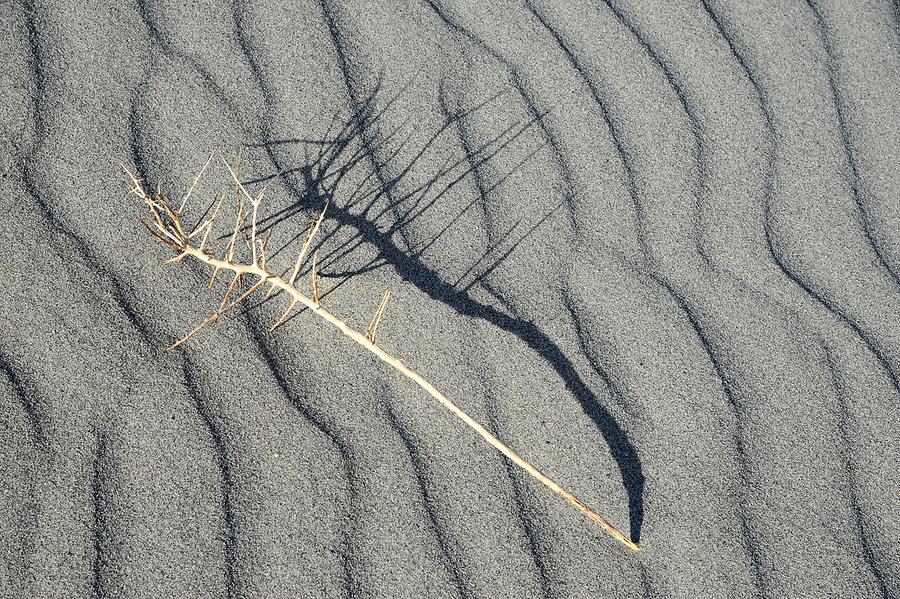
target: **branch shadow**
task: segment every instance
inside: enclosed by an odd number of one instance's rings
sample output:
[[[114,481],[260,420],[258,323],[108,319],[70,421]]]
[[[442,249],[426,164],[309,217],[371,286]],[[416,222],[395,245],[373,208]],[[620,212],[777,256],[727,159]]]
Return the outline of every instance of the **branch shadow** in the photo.
[[[326,293],[333,292],[351,277],[389,265],[406,281],[461,315],[483,320],[517,337],[551,366],[600,431],[618,467],[628,498],[631,540],[639,544],[644,515],[643,497],[645,482],[640,459],[628,435],[582,379],[570,358],[538,325],[517,315],[489,285],[485,279],[514,253],[516,249],[563,205],[562,201],[521,232],[525,214],[470,265],[455,281],[448,280],[426,265],[422,257],[481,200],[534,157],[539,148],[535,148],[447,221],[443,228],[426,241],[402,248],[396,238],[406,239],[404,231],[436,205],[452,189],[508,147],[533,125],[540,124],[546,113],[541,113],[525,123],[515,123],[475,148],[466,148],[465,156],[454,161],[449,157],[422,183],[400,194],[399,185],[434,143],[467,116],[487,108],[503,94],[499,93],[467,109],[445,114],[445,122],[405,164],[398,164],[400,152],[407,146],[411,136],[403,136],[404,123],[382,133],[381,119],[405,91],[406,86],[380,106],[381,80],[369,95],[353,104],[350,116],[339,124],[335,114],[321,139],[275,139],[247,145],[264,151],[276,172],[244,183],[265,183],[280,177],[294,200],[289,205],[259,220],[262,233],[284,222],[318,213],[328,204],[325,219],[335,225],[323,234],[311,252],[322,250],[340,229],[347,228],[354,233],[322,256],[320,277],[343,279]],[[377,249],[377,257],[355,269],[339,270],[338,265],[364,243]],[[288,166],[282,165],[275,150],[282,146],[303,146],[304,163]],[[478,284],[503,304],[505,311],[474,298],[470,292]],[[352,172],[367,163],[368,169],[363,178],[346,189],[342,187]],[[276,249],[272,258],[306,234],[301,226],[300,232]],[[244,308],[249,311],[268,300]],[[386,171],[398,173],[387,177]]]

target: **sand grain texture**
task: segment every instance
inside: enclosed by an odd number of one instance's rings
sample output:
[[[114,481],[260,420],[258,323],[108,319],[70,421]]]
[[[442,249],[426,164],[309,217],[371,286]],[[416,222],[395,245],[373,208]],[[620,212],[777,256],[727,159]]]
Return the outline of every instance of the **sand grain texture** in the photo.
[[[461,1],[180,2],[139,0],[135,3],[6,2],[0,6],[0,197],[3,201],[0,321],[0,597],[847,597],[900,597],[900,90],[900,22],[896,2],[765,2]],[[342,172],[323,225],[320,282],[328,308],[363,331],[385,288],[392,293],[378,341],[645,548],[634,556],[509,463],[412,385],[333,330],[302,314],[268,335],[284,304],[255,302],[169,354],[160,351],[205,317],[218,301],[200,264],[163,266],[164,253],[135,222],[140,211],[116,162],[126,161],[149,185],[178,198],[213,147],[232,155],[246,146],[242,176],[255,191],[268,181],[278,244],[299,235],[327,197],[315,174]],[[223,178],[213,169],[190,208],[198,217]],[[332,164],[314,163],[320,148],[335,155]],[[353,133],[336,150],[342,126]]]

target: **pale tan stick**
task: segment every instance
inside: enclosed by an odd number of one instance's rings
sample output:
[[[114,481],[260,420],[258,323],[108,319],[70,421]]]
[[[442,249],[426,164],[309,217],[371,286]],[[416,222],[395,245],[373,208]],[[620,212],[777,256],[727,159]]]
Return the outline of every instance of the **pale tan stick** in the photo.
[[[387,303],[390,296],[390,292],[386,290],[371,320],[366,332],[366,336],[370,342],[374,343],[379,325],[386,308]]]
[[[311,286],[315,305],[319,306],[319,299],[317,275],[316,266],[318,255],[318,251],[313,254],[311,269]]]
[[[231,285],[230,285],[220,306],[215,312],[187,334],[175,343],[167,347],[165,351],[170,351],[175,349],[184,343],[206,326],[215,322],[224,314],[231,310],[261,287],[266,284],[268,277],[262,279],[256,283],[240,296],[225,307],[229,295],[234,285],[234,281],[238,280],[241,275],[236,275]]]
[[[259,279],[250,289],[231,303],[227,309],[231,308],[262,286],[267,284],[287,293],[292,299],[291,305],[277,324],[283,322],[297,303],[302,304],[316,316],[339,329],[341,333],[373,354],[401,374],[410,379],[511,461],[576,508],[608,534],[633,551],[640,551],[640,547],[577,498],[514,451],[455,404],[428,381],[397,358],[377,345],[367,336],[353,329],[346,323],[320,306],[314,282],[312,299],[286,280],[267,271],[257,263],[247,264],[234,261],[233,252],[226,252],[227,259],[216,258],[205,250],[193,246],[181,227],[176,213],[171,226],[162,220],[154,208],[160,206],[169,215],[165,199],[152,200],[141,191],[134,192],[145,200],[156,224],[167,230],[167,235],[163,236],[156,233],[147,225],[149,231],[163,244],[216,269],[234,272],[234,277],[218,311],[188,335],[187,338],[220,315],[234,286],[245,275]],[[140,182],[131,174],[132,182],[139,188]],[[176,347],[183,343],[184,339],[171,346]],[[174,238],[178,241],[174,243],[169,238]]]
[[[196,176],[192,184],[183,198],[180,206],[178,212],[179,214],[183,213],[184,209],[191,194],[201,178],[203,174],[210,164],[213,157],[213,153],[210,153],[209,157],[206,162]]]
[[[217,203],[211,216],[204,222],[202,226],[198,225],[198,229],[190,236],[192,237],[198,233],[204,228],[205,228],[199,247],[203,250],[205,248],[209,237],[212,230],[215,219],[217,218],[223,201],[225,196],[222,193]]]
[[[271,229],[269,229],[264,238],[259,240],[260,250],[260,265],[263,269],[267,269],[267,259],[266,252],[271,234]]]
[[[292,300],[289,306],[278,320],[274,323],[270,329],[270,332],[272,332],[286,321],[292,312],[297,303],[297,300]]]
[[[233,277],[231,282],[227,288],[219,307],[210,316],[205,319],[198,325],[181,338],[166,348],[165,351],[171,351],[182,345],[206,326],[217,321],[221,314],[223,308],[226,304],[229,297],[234,287],[242,276],[237,272]],[[177,257],[183,257],[188,254],[182,253]],[[217,268],[215,272],[219,272]]]
[[[322,211],[311,225],[306,237],[303,245],[299,253],[293,271],[288,281],[292,284],[294,283],[305,260],[311,243],[318,231],[323,220],[328,207],[327,201]]]

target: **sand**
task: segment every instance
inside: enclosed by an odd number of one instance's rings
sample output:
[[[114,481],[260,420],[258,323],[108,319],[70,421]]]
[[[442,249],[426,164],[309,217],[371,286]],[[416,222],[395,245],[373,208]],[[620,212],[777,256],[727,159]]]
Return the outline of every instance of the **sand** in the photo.
[[[0,197],[3,201],[0,320],[0,594],[4,597],[686,597],[900,597],[900,126],[900,27],[896,2],[589,2],[363,1],[191,3],[139,2],[5,2],[0,23]],[[324,304],[363,331],[385,288],[393,294],[377,339],[489,428],[643,546],[634,555],[503,458],[415,386],[306,313],[268,334],[285,301],[251,302],[172,353],[161,351],[213,310],[224,288],[206,289],[209,273],[199,264],[162,265],[169,255],[136,223],[141,210],[117,164],[123,160],[151,187],[178,199],[213,149],[233,159],[243,147],[242,177],[252,191],[270,184],[263,210],[285,268],[311,216],[331,197],[318,248]],[[198,218],[225,180],[218,157],[189,204],[188,216]]]

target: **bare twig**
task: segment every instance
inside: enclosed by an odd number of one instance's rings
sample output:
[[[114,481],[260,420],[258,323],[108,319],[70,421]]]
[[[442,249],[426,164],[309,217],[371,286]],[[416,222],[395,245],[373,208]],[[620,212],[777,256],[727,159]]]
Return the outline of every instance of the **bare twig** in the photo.
[[[187,235],[182,222],[181,210],[173,211],[164,196],[149,197],[137,177],[122,164],[133,185],[129,193],[142,199],[148,211],[141,222],[158,242],[178,253],[166,262],[179,262],[188,257],[213,268],[213,281],[219,271],[231,272],[233,276],[217,309],[192,330],[167,348],[171,350],[181,346],[205,327],[214,322],[265,285],[290,296],[290,305],[272,327],[273,331],[285,322],[298,305],[302,305],[318,318],[335,327],[347,338],[358,344],[417,385],[511,461],[584,514],[604,531],[634,552],[641,548],[576,497],[514,451],[460,408],[422,376],[375,343],[375,338],[390,295],[386,291],[364,335],[320,305],[317,280],[317,252],[313,253],[311,269],[312,294],[307,295],[295,286],[296,278],[302,267],[311,243],[324,217],[324,209],[311,226],[290,277],[286,279],[269,271],[265,255],[266,240],[257,243],[256,232],[262,193],[254,199],[240,182],[239,174],[222,158],[236,185],[236,197],[238,212],[228,245],[220,258],[205,248],[206,239],[219,211],[220,200],[211,216],[201,218],[201,222]],[[238,235],[246,236],[245,220],[248,215],[245,210],[245,200],[250,202],[251,230],[248,241],[251,254],[251,262],[238,260],[236,245]],[[245,276],[257,281],[235,299],[229,300]],[[198,245],[192,240],[201,230],[204,235]]]
[[[270,332],[272,332],[286,321],[289,317],[298,302],[296,300],[292,300],[288,307],[279,319],[274,323],[270,329]]]
[[[388,300],[390,296],[390,292],[386,290],[374,314],[373,315],[366,333],[366,337],[371,343],[375,343],[375,339],[381,319],[385,311]]]
[[[300,271],[302,265],[305,261],[310,245],[318,231],[327,211],[329,203],[327,201],[322,211],[315,220],[311,223],[306,237],[297,258],[295,262],[294,268],[289,279],[290,284],[294,283]]]
[[[185,207],[190,196],[207,168],[211,162],[213,157],[213,153],[210,153],[209,157],[201,169],[195,177],[192,184],[183,198],[180,206],[178,210],[179,214],[183,213]]]
[[[318,280],[317,276],[316,263],[317,265],[318,252],[314,252],[313,256],[311,268],[311,287],[314,301],[316,306],[320,305],[319,304]]]

